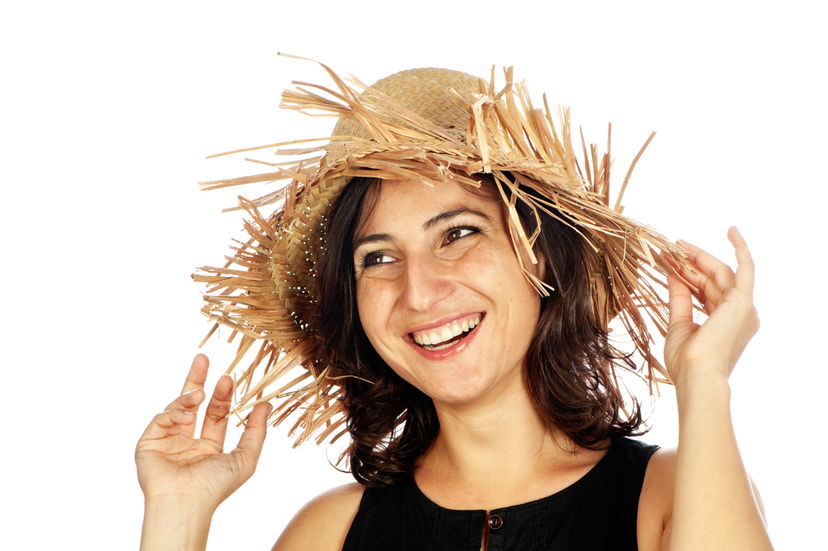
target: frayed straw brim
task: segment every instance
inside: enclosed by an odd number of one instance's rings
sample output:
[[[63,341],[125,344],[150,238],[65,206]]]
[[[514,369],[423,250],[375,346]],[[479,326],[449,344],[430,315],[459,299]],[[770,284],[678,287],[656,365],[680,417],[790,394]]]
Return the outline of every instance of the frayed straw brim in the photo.
[[[605,325],[617,316],[643,359],[648,382],[667,382],[666,370],[651,352],[652,340],[647,321],[664,336],[667,325],[667,308],[656,287],[666,287],[665,274],[676,273],[662,253],[684,268],[687,264],[680,250],[662,235],[622,215],[621,199],[639,153],[627,173],[614,205],[610,207],[610,151],[600,155],[595,145],[587,146],[581,135],[580,161],[573,145],[568,109],[559,109],[557,125],[544,95],[542,109],[535,108],[523,83],[513,83],[511,67],[505,70],[505,86],[495,88],[494,69],[488,81],[445,69],[418,69],[395,74],[368,88],[353,77],[346,82],[322,64],[333,81],[333,88],[303,82],[283,94],[281,107],[339,118],[333,137],[286,142],[230,152],[237,153],[268,149],[290,160],[270,164],[275,170],[250,176],[201,183],[206,190],[257,182],[290,181],[276,192],[254,199],[240,198],[240,206],[250,218],[243,223],[250,239],[236,244],[224,267],[203,267],[193,278],[208,285],[203,312],[216,322],[208,337],[222,324],[232,329],[231,339],[240,335],[236,357],[227,373],[237,372],[238,413],[262,401],[274,401],[273,425],[295,416],[291,432],[297,444],[314,436],[318,444],[329,438],[332,442],[345,433],[340,383],[331,366],[323,365],[313,325],[317,297],[316,274],[319,251],[325,240],[326,214],[351,178],[405,179],[428,184],[443,180],[479,186],[474,174],[492,174],[510,212],[510,233],[515,246],[524,248],[534,263],[533,243],[537,233],[527,236],[516,214],[515,201],[525,201],[535,212],[557,210],[585,241],[596,317]],[[547,286],[523,267],[525,275],[541,294],[547,294]],[[537,190],[544,200],[526,194],[518,185]],[[261,208],[276,204],[275,213],[263,216]]]

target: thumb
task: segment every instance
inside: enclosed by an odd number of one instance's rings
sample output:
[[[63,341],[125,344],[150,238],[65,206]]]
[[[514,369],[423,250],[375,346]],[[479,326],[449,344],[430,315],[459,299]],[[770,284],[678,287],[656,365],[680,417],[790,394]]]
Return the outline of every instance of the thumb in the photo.
[[[267,419],[273,407],[268,402],[262,402],[255,406],[247,419],[246,427],[240,438],[239,442],[233,454],[241,454],[251,460],[254,467],[258,460],[262,450],[267,430]]]
[[[690,289],[676,275],[670,274],[668,277],[669,305],[669,322],[668,326],[672,326],[678,323],[692,322],[692,295]]]

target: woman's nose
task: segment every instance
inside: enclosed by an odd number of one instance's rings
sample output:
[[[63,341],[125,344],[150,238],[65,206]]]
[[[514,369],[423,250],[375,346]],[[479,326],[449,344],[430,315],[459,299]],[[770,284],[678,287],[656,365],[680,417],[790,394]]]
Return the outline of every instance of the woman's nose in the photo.
[[[428,255],[411,257],[405,263],[405,271],[403,281],[402,298],[406,305],[413,310],[420,311],[427,311],[431,309],[438,303],[450,295],[454,286],[450,277],[451,267]]]

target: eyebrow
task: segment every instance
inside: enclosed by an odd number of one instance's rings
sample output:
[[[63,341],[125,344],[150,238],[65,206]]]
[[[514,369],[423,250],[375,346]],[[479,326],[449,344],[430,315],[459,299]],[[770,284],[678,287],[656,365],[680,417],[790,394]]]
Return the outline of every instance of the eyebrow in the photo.
[[[427,220],[422,226],[423,231],[428,231],[438,224],[444,221],[449,220],[462,214],[472,214],[483,218],[490,222],[492,221],[491,217],[480,211],[463,207],[445,211],[438,214]],[[375,233],[358,238],[354,243],[353,248],[355,250],[366,243],[382,241],[393,241],[392,235],[385,233]]]

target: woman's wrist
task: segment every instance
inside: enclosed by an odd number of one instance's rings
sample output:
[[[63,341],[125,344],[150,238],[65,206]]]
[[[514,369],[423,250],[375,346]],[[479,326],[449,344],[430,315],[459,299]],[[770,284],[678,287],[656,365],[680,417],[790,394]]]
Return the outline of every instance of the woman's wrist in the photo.
[[[152,496],[145,499],[144,520],[141,541],[141,551],[159,551],[174,550],[201,551],[205,549],[210,526],[215,507],[187,496],[175,495]]]
[[[727,390],[729,395],[729,370],[721,369],[709,365],[701,367],[689,366],[683,369],[680,375],[672,381],[678,395],[692,395],[714,391]]]
[[[149,496],[145,495],[144,500],[145,508],[149,506],[156,508],[173,507],[197,511],[202,514],[207,514],[211,517],[217,508],[219,504],[213,504],[208,500],[198,498],[186,493],[165,493],[163,494],[157,494]]]
[[[727,377],[713,373],[697,373],[674,382],[679,417],[680,441],[683,429],[687,429],[689,423],[698,428],[704,426],[708,428],[721,427],[724,422],[730,418],[731,412],[731,388]]]

